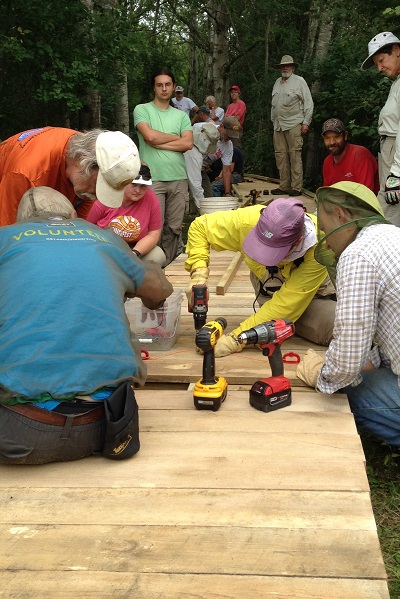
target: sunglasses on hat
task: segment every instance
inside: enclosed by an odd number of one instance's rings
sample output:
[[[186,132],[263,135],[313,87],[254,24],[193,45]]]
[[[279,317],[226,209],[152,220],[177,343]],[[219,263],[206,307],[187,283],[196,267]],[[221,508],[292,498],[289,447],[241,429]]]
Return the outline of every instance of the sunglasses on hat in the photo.
[[[140,180],[150,181],[151,180],[151,176],[147,174],[138,174],[133,181]]]

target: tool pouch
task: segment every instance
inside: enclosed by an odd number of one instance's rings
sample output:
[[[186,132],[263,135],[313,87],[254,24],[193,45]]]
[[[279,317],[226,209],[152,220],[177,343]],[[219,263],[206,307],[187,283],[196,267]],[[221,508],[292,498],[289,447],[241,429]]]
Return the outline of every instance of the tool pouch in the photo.
[[[102,451],[102,455],[106,458],[120,460],[128,458],[138,452],[140,448],[139,433],[139,428],[138,407],[130,381],[124,381],[109,397],[104,400],[104,404],[106,425],[104,443]]]

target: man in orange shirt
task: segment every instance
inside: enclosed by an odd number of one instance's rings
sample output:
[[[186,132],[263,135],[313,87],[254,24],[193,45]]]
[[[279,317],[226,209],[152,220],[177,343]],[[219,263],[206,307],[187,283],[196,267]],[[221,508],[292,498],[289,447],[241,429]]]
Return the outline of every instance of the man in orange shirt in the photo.
[[[18,206],[22,195],[31,187],[45,186],[53,188],[66,196],[74,206],[78,217],[83,218],[88,214],[94,200],[98,199],[107,206],[117,207],[122,204],[124,186],[135,178],[140,167],[138,151],[133,141],[126,135],[118,131],[113,132],[97,129],[82,133],[70,129],[54,127],[43,127],[16,134],[0,144],[0,227],[15,223]]]

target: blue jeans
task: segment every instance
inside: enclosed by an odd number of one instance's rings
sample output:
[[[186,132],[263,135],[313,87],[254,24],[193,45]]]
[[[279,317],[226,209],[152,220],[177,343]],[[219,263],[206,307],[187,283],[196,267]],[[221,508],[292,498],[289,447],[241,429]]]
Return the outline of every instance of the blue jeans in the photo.
[[[212,191],[213,197],[223,197],[225,192],[223,180],[221,180],[217,182],[212,184]],[[237,173],[232,173],[232,181],[231,179],[232,184],[239,183],[242,179],[241,175]]]
[[[363,382],[355,387],[347,387],[341,390],[348,395],[349,403],[358,427],[369,432],[385,442],[395,447],[400,447],[400,389],[397,377],[390,368],[379,368],[362,374]]]

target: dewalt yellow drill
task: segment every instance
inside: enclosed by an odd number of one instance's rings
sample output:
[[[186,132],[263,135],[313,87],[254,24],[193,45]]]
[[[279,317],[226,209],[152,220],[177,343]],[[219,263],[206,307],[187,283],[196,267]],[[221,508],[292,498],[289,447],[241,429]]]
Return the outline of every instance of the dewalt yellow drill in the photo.
[[[197,331],[196,336],[196,346],[203,351],[203,374],[202,379],[196,382],[194,390],[194,404],[197,410],[208,410],[217,411],[226,397],[227,393],[227,382],[225,378],[215,376],[215,346],[227,325],[225,318],[217,318],[216,320],[208,322]]]

